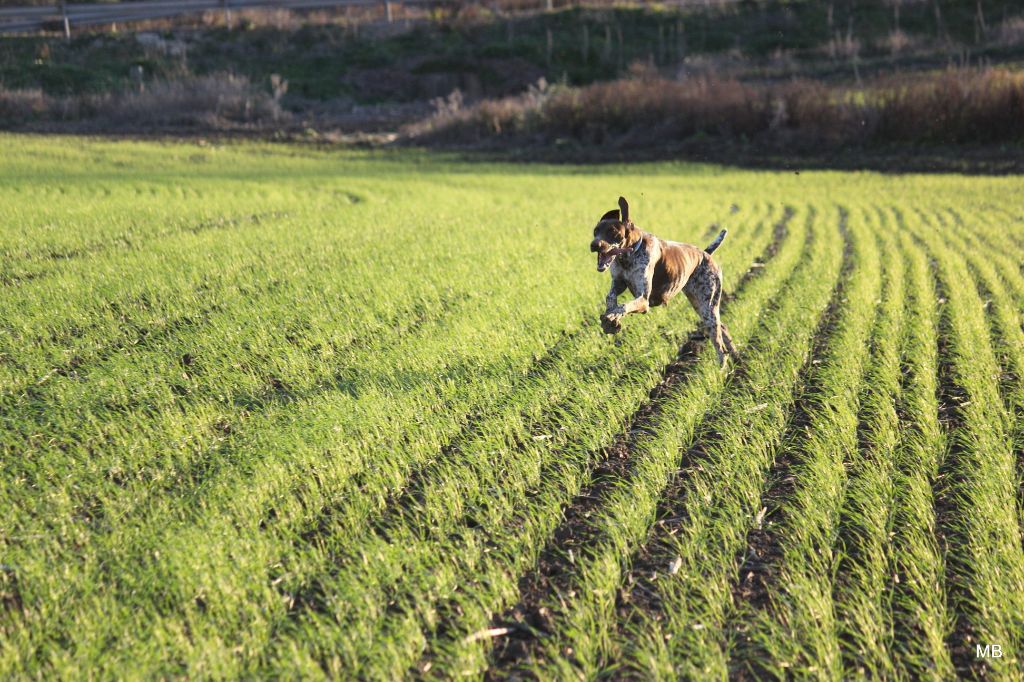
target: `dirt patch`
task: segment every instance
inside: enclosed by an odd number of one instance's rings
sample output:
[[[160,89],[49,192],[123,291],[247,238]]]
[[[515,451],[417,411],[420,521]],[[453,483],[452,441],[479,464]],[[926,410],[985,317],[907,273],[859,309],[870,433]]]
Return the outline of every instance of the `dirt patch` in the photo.
[[[14,567],[0,564],[0,609],[9,613],[21,612],[23,608],[23,602],[17,576],[17,572]]]

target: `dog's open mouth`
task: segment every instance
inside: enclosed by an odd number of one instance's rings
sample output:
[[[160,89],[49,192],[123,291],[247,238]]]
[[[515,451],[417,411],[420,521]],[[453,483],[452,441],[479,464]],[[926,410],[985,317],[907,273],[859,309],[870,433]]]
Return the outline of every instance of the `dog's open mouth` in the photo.
[[[607,269],[617,256],[621,255],[628,252],[628,249],[623,247],[615,247],[603,252],[598,252],[597,271],[602,272]]]
[[[613,249],[606,252],[598,252],[597,257],[597,271],[602,272],[606,270],[614,260],[617,255],[617,250]]]

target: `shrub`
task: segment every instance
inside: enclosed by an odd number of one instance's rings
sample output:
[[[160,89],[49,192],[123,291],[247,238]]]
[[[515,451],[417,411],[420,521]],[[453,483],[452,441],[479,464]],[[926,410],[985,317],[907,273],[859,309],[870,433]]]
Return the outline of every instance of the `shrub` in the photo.
[[[110,120],[143,126],[230,127],[237,124],[251,124],[276,120],[282,115],[278,103],[269,95],[254,90],[247,78],[228,74],[215,74],[186,80],[157,82],[142,92],[124,94],[106,99],[97,114]]]
[[[143,91],[96,95],[56,96],[46,94],[39,90],[0,90],[0,122],[9,126],[67,121],[87,122],[92,128],[111,129],[181,128],[222,129],[261,127],[275,123],[288,117],[274,97],[253,87],[245,77],[228,74],[215,74],[193,78],[150,83]]]
[[[518,96],[480,102],[475,105],[437,111],[431,119],[406,130],[408,136],[429,141],[472,141],[487,137],[528,134],[600,144],[625,139],[652,144],[701,136],[763,140],[794,146],[867,144],[873,142],[982,143],[1024,141],[1024,73],[992,68],[983,70],[953,70],[925,77],[882,79],[860,89],[799,80],[779,85],[757,85],[705,77],[676,81],[646,75],[582,87],[536,90]]]
[[[923,141],[957,143],[1019,141],[1024,139],[1024,74],[999,68],[980,71],[948,71],[930,80],[888,90],[879,96],[880,102],[876,105],[880,112],[878,136],[886,140],[914,139]]]

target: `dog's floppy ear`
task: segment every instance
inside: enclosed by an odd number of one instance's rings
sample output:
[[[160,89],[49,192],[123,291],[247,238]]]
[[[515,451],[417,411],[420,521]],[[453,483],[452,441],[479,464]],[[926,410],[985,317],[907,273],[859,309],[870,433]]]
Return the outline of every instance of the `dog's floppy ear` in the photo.
[[[629,207],[627,202],[624,197],[620,196],[618,200],[618,204],[621,210],[622,222],[629,223]]]
[[[602,216],[600,220],[603,221],[608,220],[612,220],[619,221],[620,219],[619,210],[611,210]]]

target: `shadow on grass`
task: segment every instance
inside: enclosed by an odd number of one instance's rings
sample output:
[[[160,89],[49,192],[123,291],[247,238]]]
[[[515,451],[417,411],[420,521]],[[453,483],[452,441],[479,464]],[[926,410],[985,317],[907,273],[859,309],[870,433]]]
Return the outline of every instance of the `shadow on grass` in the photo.
[[[557,172],[558,166],[580,166],[599,171],[604,167],[665,162],[715,165],[750,170],[781,171],[866,171],[894,174],[906,173],[983,175],[994,176],[1024,174],[1024,142],[997,144],[902,144],[809,148],[787,148],[781,145],[722,138],[705,138],[666,142],[662,144],[613,142],[606,144],[584,144],[574,140],[545,141],[536,136],[520,138],[508,137],[471,144],[416,144],[394,136],[311,134],[307,131],[273,130],[205,130],[165,128],[148,131],[135,130],[118,133],[69,127],[58,130],[8,130],[11,134],[28,137],[58,137],[116,141],[129,141],[211,145],[246,143],[265,143],[327,152],[362,151],[379,160],[406,158],[437,160],[447,172],[452,172],[451,164],[475,165],[469,172],[485,172],[483,166],[497,164],[528,165],[547,166],[547,172]],[[418,163],[417,173],[429,172],[429,168]]]
[[[1024,144],[986,145],[913,146],[905,145],[799,150],[721,140],[701,140],[655,146],[584,146],[573,144],[487,146],[439,149],[467,162],[530,164],[606,165],[613,166],[633,163],[667,161],[722,165],[746,169],[800,172],[806,170],[869,171],[885,173],[956,173],[972,175],[1007,175],[1024,173]]]

